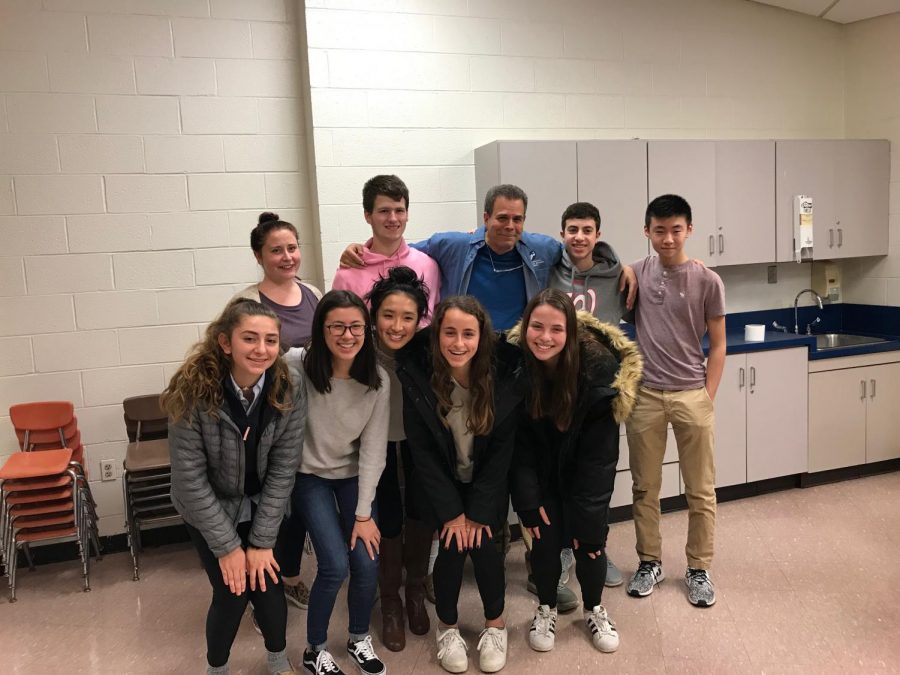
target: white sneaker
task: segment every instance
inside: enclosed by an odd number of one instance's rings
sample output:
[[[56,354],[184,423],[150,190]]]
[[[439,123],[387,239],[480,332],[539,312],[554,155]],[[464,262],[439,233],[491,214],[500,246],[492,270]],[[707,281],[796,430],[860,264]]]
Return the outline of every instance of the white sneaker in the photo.
[[[507,632],[506,628],[498,628],[491,627],[483,629],[477,647],[479,654],[479,663],[481,671],[487,673],[493,673],[502,669],[506,665],[507,651]]]
[[[546,652],[552,650],[555,644],[555,631],[557,619],[557,608],[550,609],[549,605],[538,605],[529,633],[529,644],[532,649],[539,652]]]
[[[437,630],[437,646],[438,648],[437,657],[440,664],[446,671],[453,673],[461,673],[466,671],[468,666],[468,661],[467,654],[468,648],[458,629],[454,627],[441,631],[440,627]]]
[[[602,652],[608,653],[616,651],[619,646],[619,637],[615,625],[609,618],[606,609],[601,605],[597,605],[591,610],[584,613],[585,619],[592,636],[592,641],[595,647]]]

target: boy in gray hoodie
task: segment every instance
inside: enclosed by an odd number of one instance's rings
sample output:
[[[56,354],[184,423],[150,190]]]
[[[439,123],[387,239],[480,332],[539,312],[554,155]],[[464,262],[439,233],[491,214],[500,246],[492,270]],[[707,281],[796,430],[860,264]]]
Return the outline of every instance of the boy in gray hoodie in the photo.
[[[625,293],[619,291],[619,280],[622,270],[622,265],[615,251],[604,241],[600,241],[600,213],[594,205],[586,202],[577,202],[566,208],[561,218],[561,235],[565,248],[560,261],[552,269],[549,279],[549,286],[564,291],[573,299],[576,309],[588,311],[597,319],[615,326],[627,314]]]

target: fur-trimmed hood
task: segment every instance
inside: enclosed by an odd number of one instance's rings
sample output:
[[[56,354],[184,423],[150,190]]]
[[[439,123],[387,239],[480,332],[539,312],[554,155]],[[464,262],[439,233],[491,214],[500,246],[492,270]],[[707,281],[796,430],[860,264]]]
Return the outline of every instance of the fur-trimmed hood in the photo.
[[[612,404],[615,421],[621,424],[631,415],[635,404],[643,368],[643,361],[636,344],[618,327],[599,321],[590,313],[583,311],[577,311],[577,318],[579,326],[578,339],[582,362],[582,371],[588,386],[602,386],[614,388],[618,392]],[[521,321],[506,333],[507,341],[519,345],[521,338]],[[613,375],[603,362],[608,361],[604,352],[610,353],[619,365]]]

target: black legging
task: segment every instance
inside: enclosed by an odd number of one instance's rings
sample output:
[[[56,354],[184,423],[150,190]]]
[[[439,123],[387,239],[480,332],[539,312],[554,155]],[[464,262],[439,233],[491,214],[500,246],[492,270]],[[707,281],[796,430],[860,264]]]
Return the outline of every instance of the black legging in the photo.
[[[395,538],[401,535],[405,518],[416,520],[421,519],[415,504],[415,491],[412,487],[412,457],[406,440],[397,442],[393,441],[388,442],[386,456],[386,464],[376,489],[376,499],[378,506],[380,532],[383,538]],[[405,489],[401,495],[400,475],[398,465],[398,451],[401,456]]]
[[[274,553],[276,561],[280,567],[281,575],[289,578],[300,576],[301,563],[307,530],[301,514],[297,509],[293,509],[283,518],[277,537]],[[293,496],[293,492],[299,489],[295,481],[290,504],[296,503]]]
[[[533,538],[530,560],[540,603],[555,608],[557,603],[557,590],[561,572],[560,552],[563,548],[572,546],[572,537],[562,509],[557,501],[549,499],[543,505],[550,521],[550,526],[540,522],[540,538]],[[604,542],[603,554],[592,559],[587,555],[588,551],[582,547],[574,551],[576,576],[581,586],[584,608],[588,610],[601,603],[607,568],[607,561]]]
[[[263,635],[266,649],[271,652],[280,652],[286,648],[286,633],[287,611],[286,601],[279,574],[279,584],[267,580],[266,591],[250,590],[249,579],[244,594],[235,595],[224,582],[217,558],[213,554],[200,531],[189,525],[185,526],[197,550],[213,590],[213,597],[208,611],[206,623],[207,661],[211,667],[221,667],[228,663],[230,651],[248,602],[252,602],[257,622]],[[247,521],[237,526],[237,532],[246,550],[251,523]]]

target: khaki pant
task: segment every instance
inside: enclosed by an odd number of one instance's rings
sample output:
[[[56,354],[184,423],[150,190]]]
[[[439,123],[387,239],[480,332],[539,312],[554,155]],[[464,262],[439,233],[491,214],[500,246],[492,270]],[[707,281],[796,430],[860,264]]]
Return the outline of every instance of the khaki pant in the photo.
[[[633,510],[638,554],[641,561],[662,560],[662,541],[660,531],[660,506],[659,497],[662,480],[662,467],[667,437],[667,423],[671,423],[675,435],[689,513],[688,536],[685,551],[689,568],[709,569],[713,558],[716,505],[714,453],[714,409],[705,387],[695,390],[665,391],[641,387],[634,411],[626,425],[629,449],[630,467],[633,479]]]

